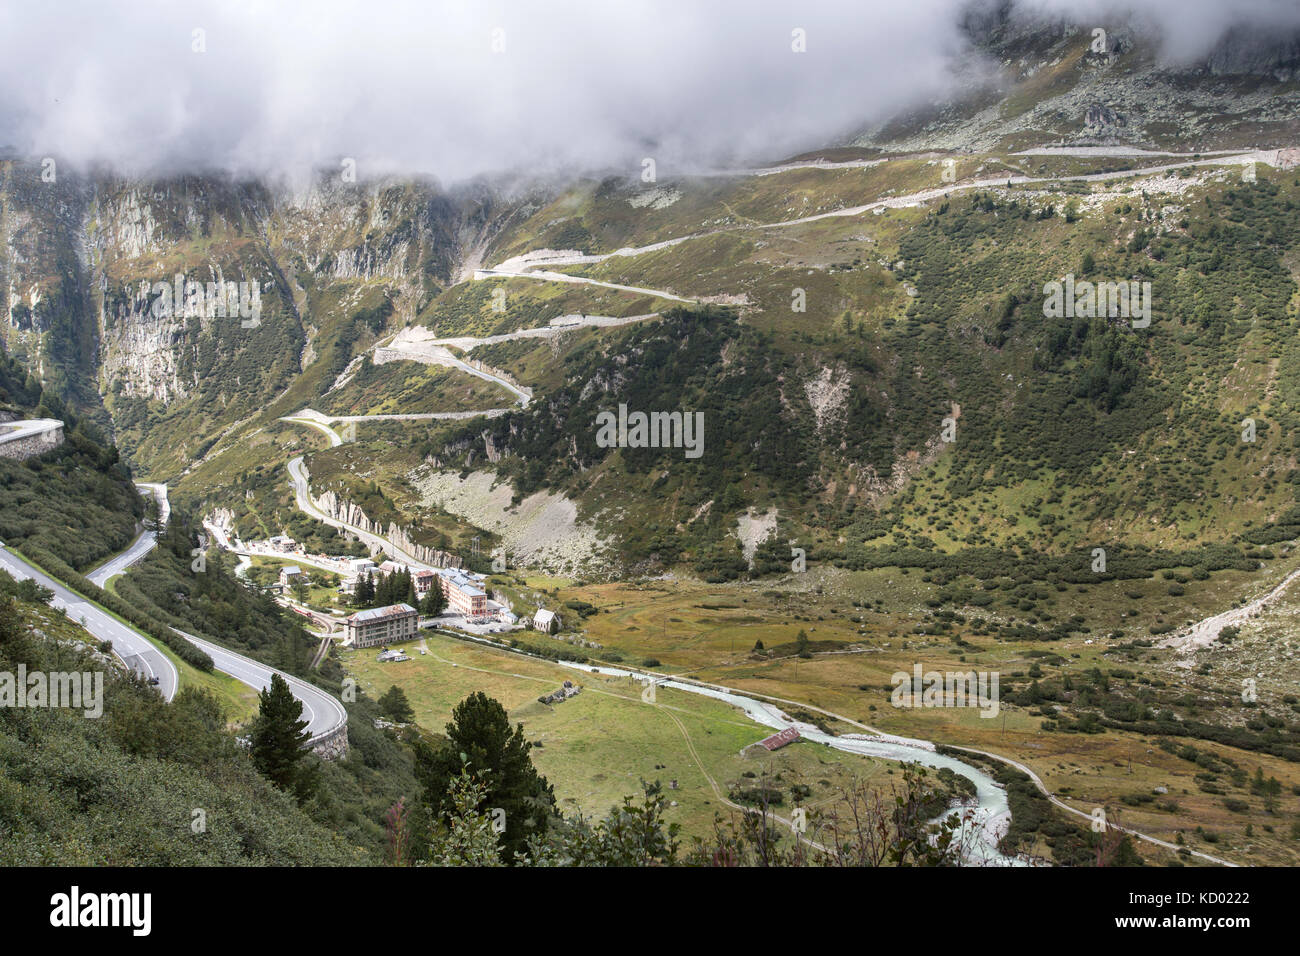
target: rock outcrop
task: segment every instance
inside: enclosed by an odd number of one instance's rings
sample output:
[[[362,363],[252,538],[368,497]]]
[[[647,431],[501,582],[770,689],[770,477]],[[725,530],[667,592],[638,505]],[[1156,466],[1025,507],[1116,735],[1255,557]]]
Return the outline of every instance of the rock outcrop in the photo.
[[[411,536],[409,529],[390,522],[386,528],[378,522],[372,521],[356,503],[339,497],[334,491],[327,491],[313,499],[315,505],[330,517],[368,533],[385,537],[398,547],[423,563],[436,567],[461,568],[464,560],[457,554],[417,543]]]

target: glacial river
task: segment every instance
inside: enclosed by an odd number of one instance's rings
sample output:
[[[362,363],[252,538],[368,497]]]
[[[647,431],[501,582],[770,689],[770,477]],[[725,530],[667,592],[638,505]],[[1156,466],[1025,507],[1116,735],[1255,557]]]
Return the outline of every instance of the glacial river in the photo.
[[[867,736],[835,736],[827,734],[815,727],[789,718],[775,705],[710,685],[668,678],[654,678],[656,688],[667,688],[717,699],[740,709],[751,719],[764,727],[779,730],[794,726],[804,739],[850,753],[902,762],[913,762],[935,769],[946,768],[971,780],[975,784],[977,805],[970,821],[966,825],[967,862],[978,865],[1025,865],[1025,861],[1001,853],[996,845],[1010,823],[1010,812],[1005,790],[983,771],[954,758],[935,752],[934,745],[927,741],[904,738],[877,739]],[[581,663],[561,661],[563,665],[577,670],[634,679],[644,684],[652,679],[647,675],[618,668]]]

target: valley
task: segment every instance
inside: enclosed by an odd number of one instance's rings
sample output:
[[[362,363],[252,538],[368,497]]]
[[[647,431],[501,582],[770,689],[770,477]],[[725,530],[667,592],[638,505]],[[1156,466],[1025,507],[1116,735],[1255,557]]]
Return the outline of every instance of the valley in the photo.
[[[721,150],[681,154],[677,137],[609,118],[581,163],[520,143],[511,170],[446,176],[341,152],[291,166],[62,164],[52,179],[41,156],[13,148],[0,156],[0,663],[49,666],[66,658],[110,673],[105,730],[0,711],[0,758],[24,781],[43,763],[26,743],[45,733],[120,768],[148,762],[236,814],[239,832],[197,847],[150,837],[148,822],[76,855],[91,864],[358,862],[389,865],[1170,867],[1212,870],[1300,865],[1300,60],[1288,40],[1224,30],[1197,56],[1169,54],[1170,31],[1136,14],[1103,27],[1013,0],[971,0],[947,26],[943,95],[865,108],[879,88],[844,88],[829,100],[863,101],[852,123],[795,137],[761,125]],[[20,789],[0,790],[0,832],[36,834],[18,860],[67,853]],[[133,781],[129,799],[184,807]],[[75,818],[73,783],[49,819]],[[769,96],[803,82],[783,65]]]
[[[702,656],[688,655],[683,658],[683,652],[687,645],[696,645],[700,644],[700,638],[689,639],[684,635],[669,635],[666,622],[662,628],[663,632],[659,641],[650,641],[640,644],[634,642],[629,644],[626,637],[618,635],[609,635],[609,644],[599,641],[599,647],[611,647],[621,652],[626,649],[643,656],[649,656],[652,651],[657,658],[665,660],[670,666],[685,664],[698,666],[719,665],[728,666],[725,661],[719,661],[706,654]],[[860,647],[857,653],[863,653],[873,649],[878,651],[885,659],[865,673],[873,673],[888,672],[888,669],[899,664],[903,661],[915,656],[915,644],[909,647],[906,641],[902,641],[897,654],[891,654],[883,648],[870,648]],[[1054,656],[1059,658],[1063,656],[1066,649],[1078,648],[1085,651],[1092,667],[1096,668],[1098,664],[1103,664],[1107,663],[1107,657],[1101,651],[1101,647],[1094,650],[1087,650],[1096,642],[1091,638],[1085,640],[1079,638],[1074,640],[1070,640],[1058,651],[1054,651]],[[597,613],[602,610],[607,611],[611,610],[610,606],[602,604],[600,598],[601,592],[583,584],[578,581],[566,582],[574,586],[572,592],[573,598],[582,603],[589,602],[598,609]],[[801,688],[805,696],[797,698],[804,701],[815,700],[824,705],[826,690],[825,683],[833,683],[814,680],[813,682],[803,684]],[[1034,743],[1031,737],[1018,744],[1013,744],[1017,758],[1034,759],[1033,749],[1041,748],[1041,744]],[[1101,619],[1097,614],[1097,607],[1096,599],[1090,599],[1085,602],[1080,602],[1079,610],[1089,610],[1088,619],[1089,623],[1101,623]],[[756,641],[762,642],[763,630],[755,631],[751,628],[745,635],[742,645],[742,650]],[[779,615],[779,611],[774,608],[769,607],[764,609],[755,609],[755,620],[769,620]],[[1175,836],[1178,832],[1176,819],[1161,820],[1158,825],[1163,827],[1162,832],[1171,837]],[[722,675],[729,675],[733,672],[729,670],[701,670],[705,680],[718,680],[723,679]],[[1116,628],[1111,635],[1111,640],[1124,633],[1117,628],[1123,628],[1123,622],[1128,615],[1127,611],[1114,620],[1112,627]],[[962,728],[950,741],[960,746],[964,743],[969,743],[969,730]],[[860,639],[864,630],[862,627],[854,627],[848,637],[852,639]],[[1007,662],[1004,655],[998,654],[1000,664],[1004,669],[1015,665]],[[735,658],[735,638],[732,636],[728,656]],[[1021,655],[1029,654],[1033,643],[1017,649]],[[964,639],[958,642],[960,646],[971,648],[975,646],[969,639]],[[881,593],[872,591],[868,588],[863,590],[848,590],[852,594]],[[336,435],[329,438],[331,446],[336,447],[342,443]],[[791,654],[793,665],[797,674],[798,662],[798,655]],[[1022,731],[1027,731],[1035,725],[1021,721]],[[935,593],[935,589],[923,587],[919,594],[930,593]],[[703,620],[697,620],[697,627],[704,624],[706,632],[711,626]],[[355,416],[350,420],[360,423],[365,423],[365,417]],[[818,652],[814,652],[808,656],[814,660],[822,656]],[[588,625],[582,629],[584,634],[588,635],[592,633]],[[1087,814],[1087,810],[1080,810],[1076,807],[1070,807],[1073,811]],[[982,649],[987,653],[996,653],[992,647]],[[726,594],[721,596],[714,594],[715,599],[726,600]],[[845,651],[828,651],[827,654],[843,654]],[[1221,859],[1205,853],[1206,857],[1216,861]],[[768,632],[775,631],[779,636],[781,628],[772,628]],[[750,597],[746,596],[740,599],[746,603],[750,602]],[[742,593],[751,594],[752,590],[745,588]],[[1082,654],[1076,653],[1072,656],[1084,659]],[[1031,660],[1034,658],[1021,656],[1020,660]],[[1065,789],[1072,790],[1076,788],[1073,783]],[[638,630],[635,625],[627,625],[632,630]],[[891,637],[896,637],[898,632],[889,632]],[[476,345],[480,343],[471,341],[464,344]],[[919,608],[922,602],[918,601],[913,608]],[[1124,598],[1117,593],[1116,597],[1122,602]],[[805,664],[806,670],[816,665]],[[1046,765],[1040,765],[1042,770],[1046,773]],[[967,657],[963,654],[963,663],[967,662]],[[787,576],[786,581],[794,580],[791,576]],[[509,340],[503,336],[498,339],[504,341]],[[905,616],[900,613],[901,620],[906,620]],[[1082,619],[1082,615],[1076,615],[1076,619]],[[861,602],[853,600],[855,606]],[[825,620],[825,616],[819,615],[820,619]],[[889,662],[890,657],[894,659],[893,663]],[[518,333],[514,333],[518,337],[523,337]],[[837,613],[831,608],[831,614]],[[938,630],[942,633],[942,624]],[[1085,627],[1085,632],[1092,629]],[[1199,853],[1204,853],[1204,851],[1193,851]],[[1079,588],[1081,592],[1087,589]],[[1084,668],[1082,662],[1079,667]],[[861,683],[861,687],[868,686]],[[888,687],[888,683],[881,686]],[[1001,745],[1005,748],[1005,741]],[[873,607],[873,612],[878,609]],[[583,624],[588,624],[584,619]],[[1275,769],[1270,765],[1270,770]],[[556,647],[558,651],[563,649]],[[1011,662],[1015,660],[1013,655]],[[772,677],[764,677],[770,680]],[[896,584],[891,581],[890,585]]]

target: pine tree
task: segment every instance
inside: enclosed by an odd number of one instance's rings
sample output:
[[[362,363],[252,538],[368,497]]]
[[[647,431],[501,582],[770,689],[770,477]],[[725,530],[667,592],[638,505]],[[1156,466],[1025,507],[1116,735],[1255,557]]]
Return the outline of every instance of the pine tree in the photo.
[[[388,606],[394,603],[392,599],[395,574],[380,574],[375,590],[372,606],[381,607]]]
[[[293,793],[301,804],[314,793],[317,782],[316,768],[302,763],[307,752],[304,748],[310,736],[306,729],[309,723],[301,719],[303,704],[292,695],[288,683],[277,673],[273,673],[270,687],[261,691],[259,697],[259,713],[254,721],[250,735],[250,754],[257,769],[280,789]]]
[[[447,744],[438,750],[426,743],[417,744],[417,776],[424,788],[423,800],[440,821],[456,811],[450,796],[452,781],[467,769],[488,784],[487,792],[476,808],[481,811],[503,810],[505,827],[501,837],[502,860],[510,862],[525,850],[528,839],[545,833],[556,810],[553,788],[534,767],[528,754],[533,745],[525,739],[521,723],[512,731],[503,705],[479,691],[459,703],[446,727]]]
[[[415,715],[407,697],[401,687],[394,685],[380,697],[377,703],[381,713],[398,723],[408,723],[414,720]]]
[[[446,605],[446,599],[441,588],[441,582],[436,578],[420,605],[420,611],[427,616],[436,616],[442,613]]]
[[[369,573],[364,573],[359,577],[354,595],[354,604],[361,607],[370,607],[374,605],[375,591],[375,586]]]

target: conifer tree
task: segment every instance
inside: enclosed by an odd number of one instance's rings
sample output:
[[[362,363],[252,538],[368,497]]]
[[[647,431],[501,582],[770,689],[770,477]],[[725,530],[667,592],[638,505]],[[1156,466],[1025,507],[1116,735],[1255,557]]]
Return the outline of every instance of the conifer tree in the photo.
[[[440,820],[456,811],[451,802],[452,783],[467,766],[481,775],[488,788],[476,809],[481,811],[501,810],[505,826],[501,838],[502,861],[511,862],[524,851],[529,840],[544,835],[556,811],[553,788],[534,767],[528,754],[533,745],[525,739],[521,723],[511,730],[508,716],[502,704],[479,691],[458,703],[446,728],[447,744],[437,749],[425,743],[417,747],[417,776],[424,788],[423,800]]]
[[[308,722],[301,719],[303,704],[294,697],[288,684],[278,673],[274,673],[269,687],[261,691],[259,697],[259,712],[254,721],[250,735],[250,753],[255,767],[282,790],[293,793],[300,803],[308,799],[315,790],[317,782],[315,768],[302,762],[307,753],[304,748],[310,736],[307,730]]]
[[[436,616],[442,613],[446,606],[446,598],[442,591],[440,581],[435,578],[435,580],[421,603],[419,609],[425,616]]]

